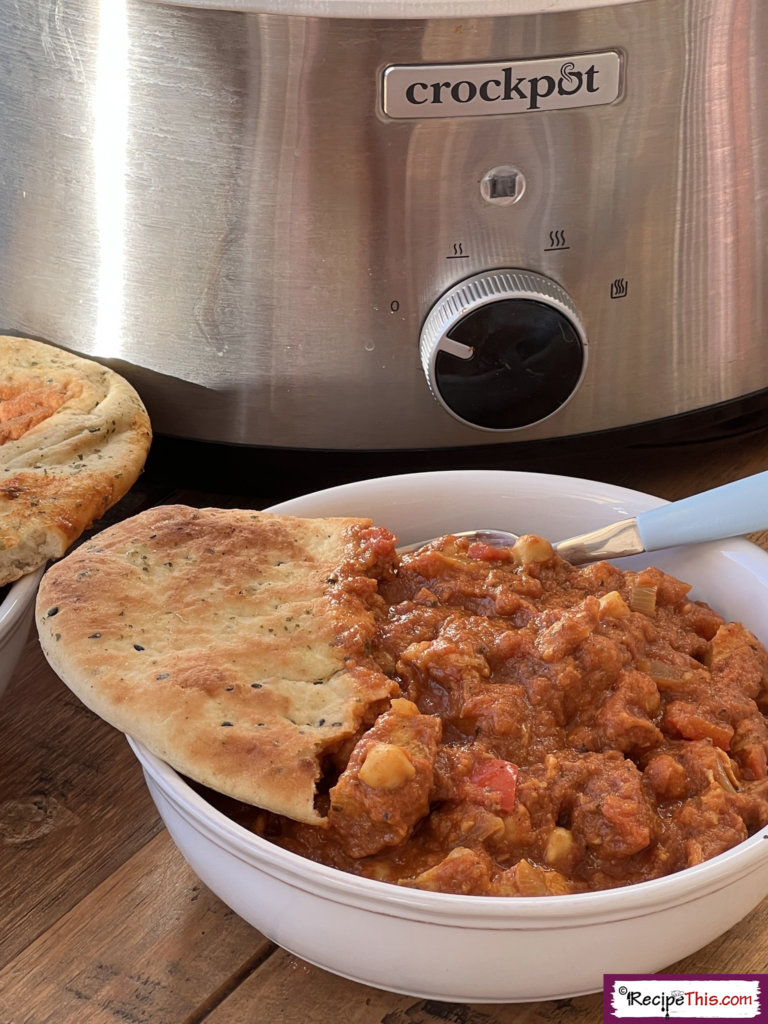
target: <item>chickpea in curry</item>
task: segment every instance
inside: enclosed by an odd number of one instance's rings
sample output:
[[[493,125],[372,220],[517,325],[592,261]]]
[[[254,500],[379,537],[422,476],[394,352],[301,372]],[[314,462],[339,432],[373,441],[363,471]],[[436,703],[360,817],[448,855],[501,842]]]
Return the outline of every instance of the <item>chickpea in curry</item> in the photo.
[[[338,756],[325,797],[326,829],[259,812],[249,825],[274,842],[309,858],[356,874],[422,890],[493,896],[543,896],[607,889],[666,875],[722,853],[768,823],[768,652],[742,624],[728,623],[705,603],[689,598],[690,586],[654,568],[630,572],[604,562],[576,568],[560,558],[545,539],[529,534],[505,549],[448,536],[402,558],[379,581],[374,657],[383,671],[398,681],[402,695]]]

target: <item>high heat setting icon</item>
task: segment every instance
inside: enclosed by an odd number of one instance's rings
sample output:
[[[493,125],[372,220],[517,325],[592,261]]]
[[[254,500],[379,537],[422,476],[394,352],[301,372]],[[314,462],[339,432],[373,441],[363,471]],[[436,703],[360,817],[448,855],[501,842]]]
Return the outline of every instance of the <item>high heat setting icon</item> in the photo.
[[[558,230],[549,231],[549,244],[544,251],[566,250],[566,249],[570,248],[566,241],[565,232],[561,229],[556,229]]]

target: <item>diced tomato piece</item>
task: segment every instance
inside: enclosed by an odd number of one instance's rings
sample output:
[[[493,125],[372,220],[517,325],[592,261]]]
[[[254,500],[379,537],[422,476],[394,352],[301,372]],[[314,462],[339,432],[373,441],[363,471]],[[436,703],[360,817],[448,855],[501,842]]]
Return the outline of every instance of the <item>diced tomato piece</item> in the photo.
[[[488,758],[477,763],[470,776],[471,782],[486,791],[491,791],[496,797],[500,811],[509,813],[514,809],[518,771],[518,767],[512,763],[504,760],[493,758]]]
[[[467,551],[468,557],[473,559],[486,561],[509,562],[511,559],[509,548],[491,545],[484,542],[476,541],[469,544]]]

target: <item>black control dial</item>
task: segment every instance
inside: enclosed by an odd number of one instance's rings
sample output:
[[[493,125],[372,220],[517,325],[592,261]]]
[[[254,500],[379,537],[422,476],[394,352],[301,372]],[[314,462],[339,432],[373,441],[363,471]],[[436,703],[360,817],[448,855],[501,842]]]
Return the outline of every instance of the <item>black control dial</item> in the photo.
[[[455,417],[468,424],[488,430],[511,430],[542,421],[563,406],[575,391],[584,374],[587,346],[585,333],[572,301],[560,286],[548,278],[527,271],[499,270],[480,274],[457,285],[441,298],[428,316],[421,334],[421,359],[431,390],[439,402]]]

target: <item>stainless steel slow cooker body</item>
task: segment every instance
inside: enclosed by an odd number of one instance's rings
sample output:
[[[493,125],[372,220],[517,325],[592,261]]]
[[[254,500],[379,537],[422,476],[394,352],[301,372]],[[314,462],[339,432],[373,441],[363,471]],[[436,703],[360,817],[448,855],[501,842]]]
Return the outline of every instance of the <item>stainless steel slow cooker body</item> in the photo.
[[[616,428],[701,409],[768,388],[768,347],[765,343],[766,203],[768,192],[768,7],[763,0],[533,0],[397,3],[339,0],[166,4],[144,0],[0,0],[0,331],[29,334],[112,363],[140,388],[158,431],[182,437],[281,447],[345,449],[437,448],[553,438]],[[522,306],[538,331],[538,310],[555,317],[541,349],[522,355],[514,319]],[[462,371],[485,351],[486,368],[463,382]],[[515,407],[512,417],[486,408],[498,402]],[[517,350],[506,351],[508,327]]]

